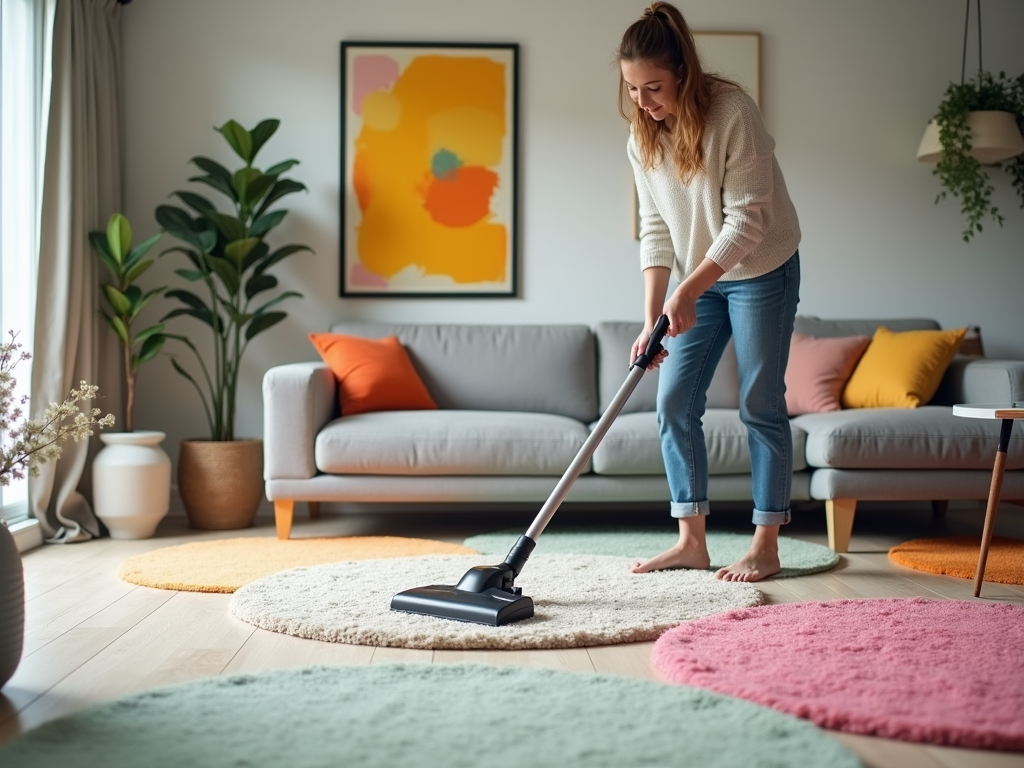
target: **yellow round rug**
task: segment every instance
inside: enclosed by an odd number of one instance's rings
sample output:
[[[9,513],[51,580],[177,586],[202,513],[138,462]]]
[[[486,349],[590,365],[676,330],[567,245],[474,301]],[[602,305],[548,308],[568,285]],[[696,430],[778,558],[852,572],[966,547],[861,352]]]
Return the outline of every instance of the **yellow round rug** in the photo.
[[[893,547],[888,554],[890,560],[900,565],[921,571],[974,580],[980,551],[980,537],[951,537],[913,540]],[[984,581],[1010,584],[1024,584],[1024,540],[1004,537],[993,537],[986,563]]]
[[[384,536],[380,537],[340,537],[280,540],[276,538],[239,538],[189,543],[160,549],[131,557],[120,565],[117,574],[123,580],[143,586],[182,591],[232,593],[242,586],[258,579],[292,568],[344,561],[446,554],[479,554],[476,550],[460,545],[435,540]]]

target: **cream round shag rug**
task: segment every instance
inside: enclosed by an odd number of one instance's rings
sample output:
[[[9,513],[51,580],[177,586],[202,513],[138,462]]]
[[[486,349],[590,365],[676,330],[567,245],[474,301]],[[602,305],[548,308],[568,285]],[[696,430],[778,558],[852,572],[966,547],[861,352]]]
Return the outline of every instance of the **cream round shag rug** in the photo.
[[[239,619],[271,631],[330,642],[426,649],[537,649],[603,645],[651,640],[681,622],[763,602],[761,593],[749,584],[719,581],[708,571],[679,570],[642,574],[629,573],[629,558],[604,556],[539,554],[532,557],[516,582],[535,602],[535,617],[498,628],[390,611],[390,600],[396,593],[415,587],[439,584],[455,584],[469,568],[492,562],[480,556],[432,556],[337,563],[282,572],[241,587],[233,596],[230,610]]]
[[[381,536],[371,537],[337,537],[281,540],[267,537],[254,537],[195,542],[163,548],[131,557],[122,562],[117,573],[119,578],[138,585],[162,589],[201,592],[230,593],[245,584],[275,573],[297,567],[342,561],[443,554],[469,554],[477,551],[469,547],[427,539]]]

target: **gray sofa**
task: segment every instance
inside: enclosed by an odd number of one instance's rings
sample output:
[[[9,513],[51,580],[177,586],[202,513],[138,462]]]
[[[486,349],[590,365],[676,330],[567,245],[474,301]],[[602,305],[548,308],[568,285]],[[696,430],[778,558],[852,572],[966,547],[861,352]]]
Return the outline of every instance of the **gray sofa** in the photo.
[[[268,371],[263,381],[266,495],[274,504],[278,536],[289,538],[296,501],[306,501],[315,516],[320,502],[543,502],[626,377],[629,346],[641,330],[637,322],[604,322],[593,329],[579,325],[404,325],[343,322],[330,331],[373,338],[397,335],[437,404],[439,410],[376,412],[345,416],[338,413],[336,382],[328,367],[319,361],[278,366]],[[918,409],[854,409],[791,418],[795,455],[792,494],[793,501],[824,500],[830,547],[846,552],[858,501],[984,499],[988,493],[998,431],[998,422],[953,417],[950,406],[956,402],[997,403],[1024,400],[1024,362],[957,357],[932,402]],[[657,372],[647,372],[567,497],[566,502],[667,502],[668,496],[655,415]],[[736,362],[730,346],[714,377],[704,421],[710,468],[709,498],[714,502],[750,500],[750,460],[745,429],[739,419]],[[830,320],[800,316],[795,330],[813,336],[871,335],[880,324],[896,331],[940,327],[928,319]],[[1008,455],[1002,498],[1024,499],[1024,435],[1016,431]]]

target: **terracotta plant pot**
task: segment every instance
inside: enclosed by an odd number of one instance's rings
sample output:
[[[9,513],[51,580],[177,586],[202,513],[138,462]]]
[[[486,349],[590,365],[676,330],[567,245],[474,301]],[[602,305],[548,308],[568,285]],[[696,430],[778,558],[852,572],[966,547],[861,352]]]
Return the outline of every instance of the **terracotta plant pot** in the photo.
[[[23,650],[25,605],[24,598],[24,579],[22,562],[12,535],[4,523],[0,523],[0,688],[13,676],[19,664]]]
[[[187,440],[181,442],[178,467],[178,487],[190,524],[195,528],[215,530],[245,528],[251,526],[264,493],[263,470],[263,441],[259,439],[242,439],[233,441]]]

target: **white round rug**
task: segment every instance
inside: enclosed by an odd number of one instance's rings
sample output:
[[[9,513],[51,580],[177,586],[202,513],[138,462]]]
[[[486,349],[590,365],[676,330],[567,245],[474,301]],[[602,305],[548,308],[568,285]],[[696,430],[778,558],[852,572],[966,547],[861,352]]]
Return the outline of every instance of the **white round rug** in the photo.
[[[237,618],[270,631],[330,642],[425,649],[544,649],[602,645],[650,640],[679,623],[736,608],[760,605],[763,595],[750,584],[719,581],[708,571],[683,570],[638,574],[629,573],[630,558],[588,555],[538,554],[531,558],[515,584],[535,601],[535,617],[498,628],[391,611],[389,602],[396,593],[415,587],[439,584],[455,584],[470,567],[491,563],[478,555],[452,555],[343,562],[288,570],[247,584],[234,593],[230,609]]]

